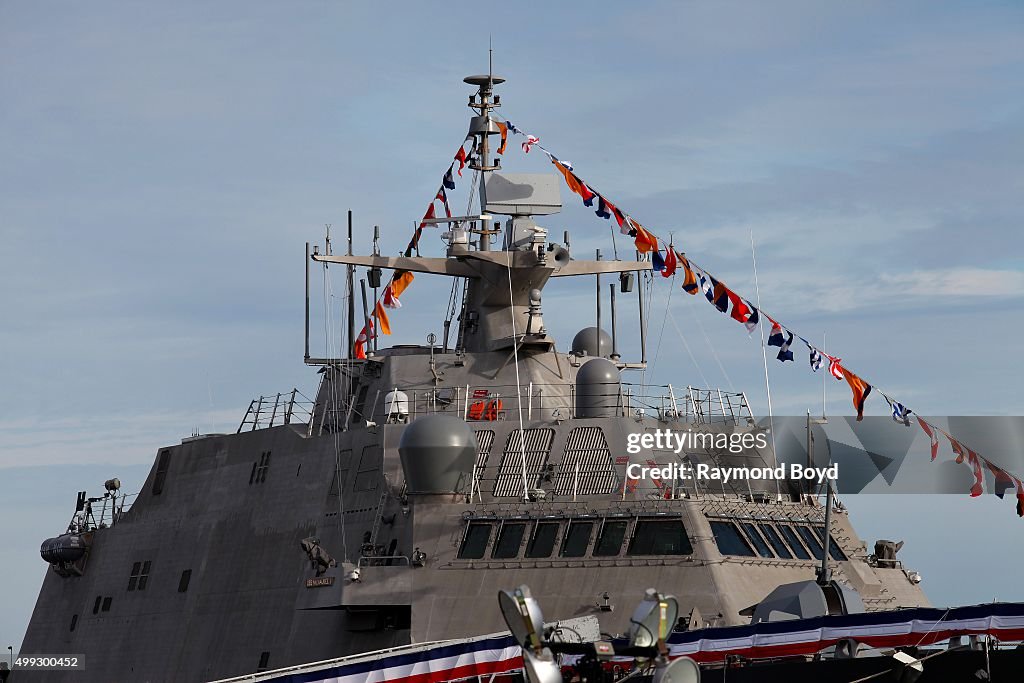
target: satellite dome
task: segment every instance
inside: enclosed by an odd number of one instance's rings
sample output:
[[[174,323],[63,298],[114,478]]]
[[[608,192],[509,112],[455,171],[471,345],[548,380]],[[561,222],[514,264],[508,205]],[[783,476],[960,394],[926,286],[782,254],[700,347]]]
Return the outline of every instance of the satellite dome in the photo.
[[[617,365],[606,358],[593,358],[582,365],[577,373],[576,380],[576,417],[614,417],[620,414],[621,400],[621,390],[620,375]]]
[[[572,354],[583,354],[596,357],[606,357],[610,355],[612,350],[612,341],[610,335],[603,330],[597,331],[597,327],[587,327],[577,333],[572,341],[571,350]]]
[[[461,480],[471,473],[476,457],[476,438],[473,430],[462,420],[451,416],[439,415],[428,415],[415,420],[403,431],[399,445],[399,452],[408,491],[413,494],[446,493],[456,492]]]

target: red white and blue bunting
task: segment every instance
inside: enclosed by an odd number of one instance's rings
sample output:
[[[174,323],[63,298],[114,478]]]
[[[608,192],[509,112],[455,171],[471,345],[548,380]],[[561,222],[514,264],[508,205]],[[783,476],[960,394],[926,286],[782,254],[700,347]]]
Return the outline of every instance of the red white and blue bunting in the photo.
[[[715,664],[735,655],[753,659],[811,655],[847,639],[874,648],[932,645],[958,636],[986,635],[1004,642],[1024,640],[1024,603],[994,603],[948,609],[918,608],[775,622],[766,622],[745,626],[710,628],[671,634],[668,643],[670,657],[689,657],[702,664]],[[414,646],[400,652],[359,656],[257,676],[256,680],[269,683],[444,683],[479,676],[497,676],[522,670],[521,650],[510,635],[494,635],[430,645]],[[576,657],[564,657],[563,666],[571,665]],[[620,658],[623,664],[631,663],[633,658]]]

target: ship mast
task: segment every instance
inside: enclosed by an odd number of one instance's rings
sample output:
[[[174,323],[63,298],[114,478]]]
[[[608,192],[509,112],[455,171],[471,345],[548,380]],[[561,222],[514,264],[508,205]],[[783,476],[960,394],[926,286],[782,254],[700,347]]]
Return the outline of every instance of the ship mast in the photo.
[[[494,75],[492,64],[493,51],[489,51],[489,73],[485,75],[472,75],[464,78],[464,82],[478,87],[478,93],[470,96],[468,106],[479,113],[471,119],[468,135],[474,137],[474,153],[469,166],[473,170],[480,171],[480,190],[481,214],[484,214],[485,184],[485,173],[501,169],[500,162],[497,158],[491,163],[489,137],[500,133],[500,130],[491,118],[491,111],[500,106],[500,97],[493,92],[494,85],[503,83],[505,79]],[[476,232],[479,236],[479,251],[490,251],[491,236],[501,231],[491,230],[485,221]]]

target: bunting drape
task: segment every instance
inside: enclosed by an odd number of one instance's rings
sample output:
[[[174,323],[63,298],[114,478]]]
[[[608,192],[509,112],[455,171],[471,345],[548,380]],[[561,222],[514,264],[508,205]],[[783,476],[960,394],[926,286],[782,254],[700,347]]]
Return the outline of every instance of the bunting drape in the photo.
[[[391,334],[390,320],[385,309],[397,309],[401,307],[400,297],[414,279],[414,274],[408,271],[396,270],[378,298],[367,322],[360,331],[353,343],[353,356],[358,359],[366,359],[366,343],[376,337],[378,332],[387,335]],[[440,201],[448,219],[452,216],[448,200],[447,190],[454,190],[456,186],[454,175],[462,176],[462,171],[468,163],[472,147],[467,151],[465,144],[469,137],[462,142],[442,178],[441,184],[427,208],[404,252],[405,257],[410,257],[418,250],[419,242],[423,229],[432,223],[426,222],[436,217],[435,203]],[[502,146],[498,153],[503,153],[507,135],[507,127],[502,123],[499,127],[502,132]],[[457,162],[458,170],[454,169]]]
[[[572,192],[580,196],[585,206],[592,207],[597,199],[596,215],[607,220],[614,216],[622,232],[634,238],[636,249],[642,254],[651,254],[652,268],[668,279],[678,270],[682,272],[682,290],[695,295],[700,290],[716,309],[743,324],[751,334],[760,322],[762,314],[772,324],[767,344],[781,348],[776,358],[782,362],[794,360],[790,346],[798,335],[766,314],[696,264],[683,251],[676,251],[671,241],[666,247],[666,254],[662,255],[657,236],[620,208],[577,174],[570,163],[560,160],[540,143],[540,137],[525,132],[506,121],[508,131],[526,138],[522,146],[525,153],[535,146],[546,155],[559,172]],[[816,372],[827,358],[829,363],[828,371],[837,380],[845,380],[850,387],[858,421],[862,419],[866,400],[874,389],[888,401],[894,422],[909,426],[911,410],[902,403],[891,398],[841,364],[841,358],[829,354],[813,345],[803,336],[798,337],[808,347],[810,368]],[[976,452],[965,447],[952,436],[919,417],[918,422],[930,439],[932,460],[936,458],[938,451],[937,433],[943,433],[950,442],[957,461],[971,467],[975,480],[969,492],[972,497],[984,493],[984,465],[1008,486],[1012,484],[1016,491],[1018,515],[1024,517],[1024,483],[1019,477],[998,467]]]

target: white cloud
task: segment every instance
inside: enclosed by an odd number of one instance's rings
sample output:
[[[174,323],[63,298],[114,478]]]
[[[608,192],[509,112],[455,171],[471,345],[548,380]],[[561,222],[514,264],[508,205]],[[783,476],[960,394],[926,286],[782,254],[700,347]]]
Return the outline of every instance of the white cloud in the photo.
[[[888,291],[920,296],[946,296],[976,298],[995,297],[1015,297],[1024,296],[1024,272],[1013,270],[997,270],[977,268],[960,267],[940,270],[916,270],[904,273],[884,274],[880,277],[880,284]]]

